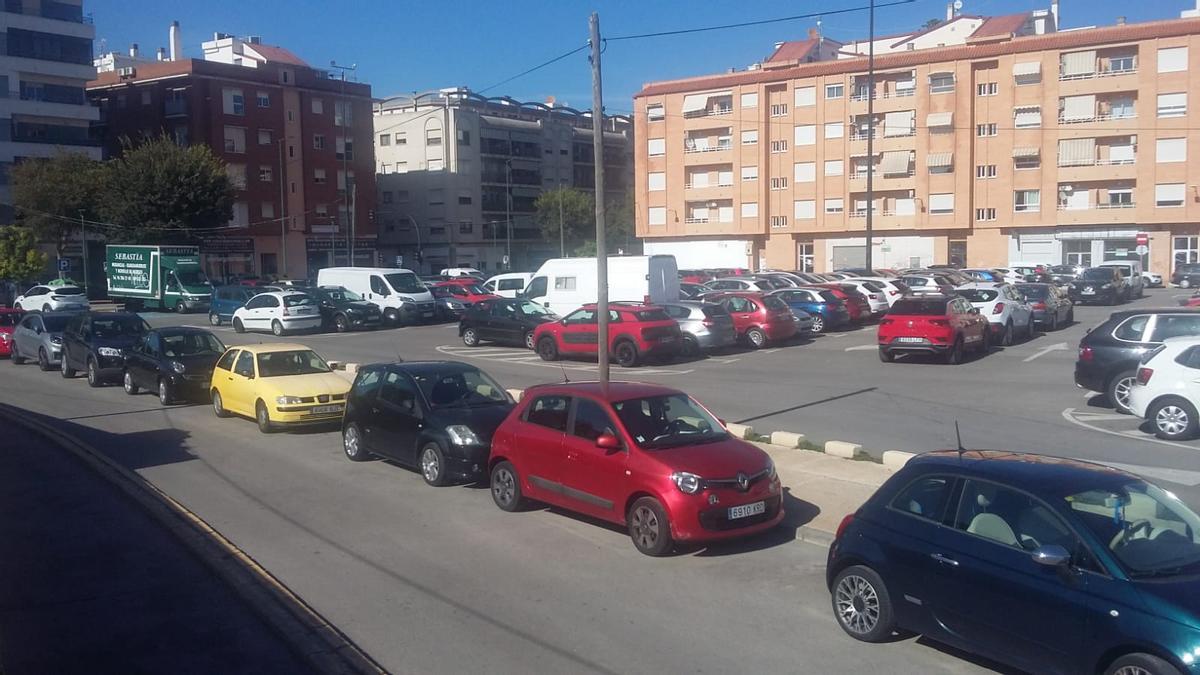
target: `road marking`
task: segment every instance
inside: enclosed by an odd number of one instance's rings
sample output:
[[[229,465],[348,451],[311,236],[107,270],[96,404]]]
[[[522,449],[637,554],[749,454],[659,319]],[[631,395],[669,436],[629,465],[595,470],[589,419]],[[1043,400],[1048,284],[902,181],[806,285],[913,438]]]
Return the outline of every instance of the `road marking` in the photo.
[[[1049,353],[1068,349],[1068,344],[1064,342],[1058,343],[1045,347],[1034,354],[1022,360],[1025,362],[1030,362]]]
[[[1129,415],[1114,413],[1099,413],[1077,412],[1073,414],[1078,418],[1090,421],[1100,421],[1127,420],[1134,419]]]
[[[723,364],[728,364],[736,362],[741,360],[741,357],[721,358],[710,357],[709,360],[715,362]]]
[[[1087,423],[1074,417],[1075,408],[1067,408],[1062,412],[1062,416],[1068,421],[1078,426],[1102,433],[1129,440],[1130,436],[1123,432],[1105,429]],[[1139,435],[1137,439],[1143,442],[1182,448],[1193,451],[1200,451],[1200,447],[1175,442],[1167,441],[1151,437],[1138,431]],[[1122,416],[1132,420],[1137,418],[1129,416]]]
[[[847,333],[828,333],[827,336],[833,338],[840,338],[845,337],[849,334]]]
[[[472,358],[490,361],[549,368],[581,371],[598,372],[598,366],[584,363],[574,363],[567,361],[546,362],[541,360],[539,356],[528,356],[528,352],[524,350],[511,350],[504,353],[480,353],[486,350],[456,345],[440,345],[435,348],[438,352],[457,358]],[[634,369],[619,369],[614,372],[622,372],[642,374],[654,374],[681,375],[693,373],[695,369],[682,370],[662,368],[636,368]]]
[[[877,345],[870,344],[872,345],[863,345],[848,347],[843,350],[847,352],[856,351],[862,351],[873,350],[877,349]]]

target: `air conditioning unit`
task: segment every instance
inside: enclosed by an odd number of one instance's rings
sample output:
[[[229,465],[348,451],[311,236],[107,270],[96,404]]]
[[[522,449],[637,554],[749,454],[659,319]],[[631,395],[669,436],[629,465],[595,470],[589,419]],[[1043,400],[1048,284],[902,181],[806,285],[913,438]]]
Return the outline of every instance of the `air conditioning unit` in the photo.
[[[132,78],[136,76],[136,68],[132,67],[125,67],[117,69],[117,73],[120,78],[125,79]]]

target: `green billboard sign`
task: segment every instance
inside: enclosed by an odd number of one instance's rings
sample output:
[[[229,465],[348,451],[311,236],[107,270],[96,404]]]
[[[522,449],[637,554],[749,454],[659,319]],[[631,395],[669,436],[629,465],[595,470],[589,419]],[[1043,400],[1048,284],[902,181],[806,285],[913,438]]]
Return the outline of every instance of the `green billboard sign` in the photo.
[[[152,272],[155,268],[151,257],[157,254],[157,248],[144,246],[109,246],[107,250],[108,286],[110,292],[143,295],[154,295],[156,291]]]

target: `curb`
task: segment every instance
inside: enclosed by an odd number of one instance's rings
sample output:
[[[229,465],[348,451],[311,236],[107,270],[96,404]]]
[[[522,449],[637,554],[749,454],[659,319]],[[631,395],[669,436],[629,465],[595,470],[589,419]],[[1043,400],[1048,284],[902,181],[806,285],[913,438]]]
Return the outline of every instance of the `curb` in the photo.
[[[248,555],[195,514],[134,472],[118,464],[90,445],[44,423],[21,416],[19,409],[0,403],[0,417],[46,439],[65,450],[145,509],[151,517],[180,540],[185,547],[224,582],[299,656],[318,672],[351,675],[387,673],[384,669],[345,635]]]

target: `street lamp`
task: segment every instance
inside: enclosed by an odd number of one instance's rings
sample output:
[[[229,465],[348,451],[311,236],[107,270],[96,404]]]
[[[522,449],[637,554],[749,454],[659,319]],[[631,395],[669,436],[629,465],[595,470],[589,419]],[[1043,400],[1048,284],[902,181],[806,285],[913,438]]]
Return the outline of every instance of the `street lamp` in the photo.
[[[511,254],[511,246],[512,224],[511,216],[512,200],[511,159],[505,159],[506,171],[506,269],[511,270],[512,261]]]

